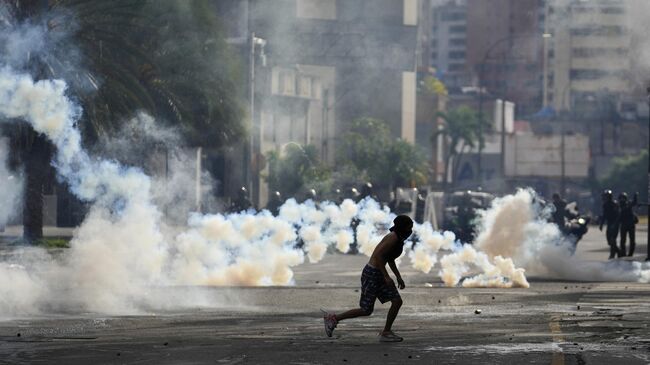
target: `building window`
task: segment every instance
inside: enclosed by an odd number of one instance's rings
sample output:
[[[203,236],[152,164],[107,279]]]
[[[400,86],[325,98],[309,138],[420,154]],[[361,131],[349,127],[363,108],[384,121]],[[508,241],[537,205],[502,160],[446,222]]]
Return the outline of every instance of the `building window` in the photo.
[[[530,63],[525,66],[527,72],[533,72],[537,70],[538,66],[538,65],[534,63]]]
[[[306,98],[310,98],[312,93],[312,78],[308,76],[302,75],[299,79],[299,95]]]
[[[575,7],[571,10],[575,13],[578,14],[584,14],[593,13],[596,9],[592,7]]]
[[[505,72],[513,72],[517,70],[517,64],[513,63],[502,64],[502,70]]]
[[[296,14],[298,18],[315,19],[335,20],[337,17],[336,0],[296,0]]]
[[[322,91],[321,83],[320,79],[316,78],[312,78],[312,91],[311,96],[312,98],[320,100],[321,98],[321,89]]]
[[[280,71],[278,75],[278,93],[284,95],[295,95],[295,73],[290,71]]]
[[[620,7],[604,7],[600,9],[600,12],[604,14],[624,14],[624,9]]]
[[[579,80],[596,80],[604,78],[609,76],[618,77],[623,77],[625,74],[625,70],[610,70],[588,69],[572,69],[570,75],[572,79]]]
[[[463,63],[456,63],[454,64],[450,64],[448,68],[449,71],[454,72],[463,71],[465,68],[465,64]]]
[[[588,26],[576,28],[571,29],[571,35],[576,36],[621,36],[626,32],[622,26],[616,26],[612,25],[610,26]]]
[[[453,46],[464,46],[466,43],[466,39],[464,38],[452,38],[451,40],[450,38],[449,44]]]
[[[443,12],[441,16],[441,20],[444,21],[458,21],[463,20],[467,17],[464,13],[460,12]]]
[[[597,56],[628,56],[628,50],[620,47],[616,48],[592,47],[579,47],[577,48],[573,48],[572,53],[573,57],[580,58],[585,58]]]
[[[452,33],[465,33],[466,31],[466,26],[462,25],[455,25],[449,27],[449,32]]]
[[[449,59],[464,59],[466,55],[465,51],[452,51],[448,53]]]

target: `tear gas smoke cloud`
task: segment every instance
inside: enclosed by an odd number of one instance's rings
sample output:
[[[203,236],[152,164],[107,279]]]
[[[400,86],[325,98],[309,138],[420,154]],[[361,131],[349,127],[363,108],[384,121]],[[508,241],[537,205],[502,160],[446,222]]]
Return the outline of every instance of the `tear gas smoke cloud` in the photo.
[[[192,215],[188,221],[189,228],[172,238],[162,234],[160,210],[152,202],[150,178],[137,168],[123,166],[114,161],[92,157],[82,148],[80,134],[74,125],[80,112],[65,95],[66,85],[62,80],[33,81],[29,75],[15,73],[7,67],[0,71],[0,114],[9,118],[27,120],[36,131],[44,134],[55,144],[57,151],[54,164],[60,176],[77,196],[92,204],[89,214],[76,231],[69,250],[56,262],[44,255],[30,256],[30,260],[16,259],[21,265],[3,263],[3,307],[9,311],[35,312],[58,301],[63,306],[71,301],[89,310],[107,312],[127,312],[156,304],[147,302],[147,294],[150,288],[161,285],[177,284],[250,285],[286,285],[292,282],[293,274],[290,268],[304,262],[304,252],[293,247],[298,232],[311,263],[322,259],[330,243],[346,250],[350,245],[349,220],[359,212],[369,238],[378,236],[371,220],[390,218],[387,211],[381,211],[376,203],[368,203],[360,208],[348,200],[340,206],[324,205],[325,209],[320,211],[311,201],[301,205],[290,199],[282,208],[278,218],[268,214]],[[320,231],[323,226],[329,227],[324,233]],[[323,225],[328,218],[333,223]]]
[[[57,146],[54,167],[76,196],[92,204],[87,217],[74,234],[70,248],[57,258],[38,248],[18,250],[0,262],[0,316],[23,315],[74,308],[111,313],[127,313],[149,308],[163,308],[201,304],[201,298],[166,297],[152,289],[168,285],[287,285],[293,282],[293,267],[306,261],[318,263],[331,248],[347,253],[354,240],[351,222],[357,224],[356,237],[359,251],[369,256],[385,233],[394,215],[374,201],[366,200],[358,204],[348,199],[339,205],[329,202],[299,204],[291,198],[282,206],[277,218],[267,212],[230,214],[184,214],[190,210],[191,194],[187,189],[193,176],[186,160],[173,153],[170,162],[170,176],[162,180],[151,179],[141,169],[120,164],[124,156],[114,155],[109,159],[102,159],[83,150],[79,130],[74,126],[82,112],[66,95],[66,82],[59,80],[34,81],[29,75],[16,72],[32,54],[46,57],[47,37],[44,27],[26,25],[0,35],[0,117],[26,120],[38,132],[45,134]],[[533,193],[522,190],[515,195],[496,200],[492,208],[484,213],[476,247],[459,243],[452,232],[435,232],[428,223],[414,226],[419,242],[413,250],[405,248],[413,268],[429,273],[436,268],[445,285],[514,287],[529,287],[523,268],[535,274],[572,279],[649,281],[648,266],[637,263],[581,263],[568,255],[568,243],[560,239],[559,230],[539,217],[543,214],[532,203]],[[148,137],[152,142],[169,146],[178,142],[172,130],[162,133],[151,117],[140,113],[134,119],[131,130]],[[11,187],[0,180],[0,199],[5,203],[20,195],[21,181]],[[103,152],[118,153],[130,144],[126,135],[106,141]],[[162,210],[188,220],[181,231],[164,225]],[[11,212],[0,211],[0,219],[17,210],[15,204]],[[294,246],[298,239],[305,245],[301,249]]]
[[[0,192],[2,192],[0,196],[0,227],[3,227],[8,221],[16,216],[21,210],[21,203],[22,199],[23,183],[21,175],[15,172],[11,172],[7,164],[9,152],[8,141],[4,138],[0,138]]]
[[[395,216],[370,198],[357,204],[348,199],[339,205],[327,202],[318,205],[311,201],[299,204],[291,198],[282,206],[277,218],[265,211],[257,213],[190,215],[186,229],[173,235],[163,233],[162,214],[153,202],[151,179],[139,169],[90,156],[82,147],[79,131],[73,126],[80,112],[65,96],[65,82],[48,80],[35,82],[27,75],[16,74],[7,67],[0,71],[0,114],[12,118],[25,119],[38,131],[47,135],[58,148],[54,163],[60,175],[77,195],[92,204],[89,214],[76,231],[69,250],[55,261],[37,248],[3,261],[0,265],[0,306],[4,313],[31,313],[76,304],[87,310],[114,313],[153,308],[174,306],[169,299],[149,295],[152,288],[168,285],[287,285],[293,282],[292,267],[305,262],[305,252],[309,262],[319,262],[331,246],[345,253],[353,240],[351,221],[357,222],[357,241],[360,252],[370,255]],[[632,280],[647,281],[650,277],[646,266],[639,264],[579,264],[568,255],[568,243],[560,238],[558,229],[544,220],[544,213],[533,201],[534,193],[522,189],[516,194],[495,200],[492,208],[482,213],[480,233],[475,247],[459,243],[452,232],[434,232],[430,224],[416,224],[414,229],[421,243],[406,253],[414,268],[428,273],[439,262],[440,276],[446,285],[514,287],[529,287],[523,268],[540,275],[589,280]],[[294,245],[298,238],[305,244],[301,250]]]
[[[54,297],[63,302],[74,301],[88,310],[107,312],[127,312],[155,304],[148,301],[147,294],[151,287],[174,284],[244,285],[285,285],[293,282],[291,267],[303,263],[305,254],[294,246],[297,235],[302,240],[309,262],[319,262],[331,245],[347,252],[352,241],[350,223],[353,218],[358,219],[357,238],[361,251],[370,254],[393,218],[388,210],[372,200],[366,200],[358,205],[347,199],[339,206],[327,202],[320,207],[310,201],[300,204],[291,199],[282,206],[278,217],[271,216],[268,212],[232,214],[191,215],[188,222],[188,229],[172,237],[164,236],[161,224],[161,213],[152,200],[150,178],[139,169],[90,156],[82,147],[80,134],[74,125],[80,112],[65,95],[66,86],[63,81],[53,80],[34,81],[27,75],[14,73],[11,69],[0,69],[0,114],[12,118],[26,120],[38,131],[50,138],[57,148],[54,163],[58,173],[78,196],[92,204],[89,214],[76,231],[69,250],[57,261],[34,259],[17,262],[23,266],[2,266],[11,281],[3,282],[3,290],[7,292],[3,306],[8,309],[33,312],[51,305]],[[493,281],[498,274],[483,255],[479,267],[492,269],[488,274]]]
[[[562,279],[588,281],[627,281],[650,282],[650,264],[645,263],[620,261],[596,262],[581,260],[571,254],[573,243],[560,233],[556,225],[548,222],[550,210],[542,208],[533,190],[522,189],[515,194],[495,199],[491,208],[481,213],[481,228],[475,246],[496,259],[500,255],[511,256],[515,264],[525,268],[529,274]]]
[[[422,241],[408,255],[414,268],[428,273],[439,260],[441,269],[439,274],[446,286],[455,286],[459,284],[465,287],[519,287],[528,288],[529,284],[525,276],[525,269],[516,267],[512,259],[496,255],[492,257],[470,245],[461,243],[457,241],[453,232],[445,232],[441,233],[433,231],[429,222],[421,225],[415,224],[414,231]],[[452,251],[445,255],[444,251]],[[475,276],[465,277],[470,274]]]

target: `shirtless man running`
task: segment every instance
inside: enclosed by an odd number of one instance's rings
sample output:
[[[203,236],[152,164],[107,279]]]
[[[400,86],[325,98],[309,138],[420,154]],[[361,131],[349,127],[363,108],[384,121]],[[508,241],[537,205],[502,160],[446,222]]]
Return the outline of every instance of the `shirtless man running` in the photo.
[[[402,299],[395,285],[386,268],[387,263],[396,277],[399,289],[405,289],[405,284],[396,266],[395,261],[403,252],[404,241],[412,234],[413,221],[407,215],[399,215],[393,220],[394,225],[390,228],[390,232],[382,239],[373,252],[368,263],[363,269],[361,279],[361,293],[359,308],[349,310],[339,314],[325,312],[324,319],[325,330],[328,337],[332,337],[332,333],[339,321],[362,316],[368,316],[373,312],[375,300],[379,299],[382,304],[390,301],[391,305],[386,320],[385,326],[378,339],[382,342],[399,342],[404,339],[392,332],[391,328],[402,304]]]

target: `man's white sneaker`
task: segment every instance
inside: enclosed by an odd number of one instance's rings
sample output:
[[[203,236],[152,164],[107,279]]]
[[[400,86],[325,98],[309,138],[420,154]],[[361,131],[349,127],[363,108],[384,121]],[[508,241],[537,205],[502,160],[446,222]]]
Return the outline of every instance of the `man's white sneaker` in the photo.
[[[337,327],[337,322],[335,314],[326,312],[323,311],[324,315],[323,318],[324,322],[325,332],[328,337],[332,337],[333,330]]]
[[[392,332],[381,333],[379,337],[379,341],[382,342],[399,342],[403,341],[403,338],[397,335],[391,331]]]

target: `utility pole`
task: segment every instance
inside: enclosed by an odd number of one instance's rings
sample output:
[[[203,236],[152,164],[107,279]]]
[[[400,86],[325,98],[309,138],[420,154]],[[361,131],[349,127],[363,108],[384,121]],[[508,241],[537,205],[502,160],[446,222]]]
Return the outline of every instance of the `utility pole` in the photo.
[[[648,216],[647,219],[647,256],[646,261],[650,261],[650,86],[647,89],[648,96],[649,116],[648,124],[649,128],[648,135],[648,141],[649,145],[648,147],[649,151],[648,164],[648,199],[649,201],[647,207]]]
[[[506,160],[505,156],[506,142],[506,102],[505,97],[506,93],[504,91],[504,96],[501,102],[501,135],[500,141],[501,147],[500,145],[501,151],[501,165],[502,171],[501,171],[504,187],[506,183]]]
[[[563,198],[566,191],[566,169],[565,165],[566,159],[566,155],[564,141],[564,132],[565,134],[564,126],[566,122],[566,116],[563,116],[560,125],[560,161],[561,165],[560,176],[560,194]]]
[[[479,91],[478,89],[479,94],[478,117],[479,118],[478,122],[479,126],[478,136],[479,138],[478,145],[477,168],[477,178],[479,186],[482,184],[482,158],[483,136],[483,81],[485,69],[485,63],[487,60],[491,47],[486,53],[484,59],[480,65],[479,78]],[[445,171],[445,178],[446,180],[447,171]]]
[[[249,78],[249,93],[250,130],[249,145],[245,154],[248,165],[245,171],[246,175],[245,181],[249,190],[249,198],[256,208],[259,203],[259,181],[260,177],[259,172],[260,161],[259,160],[262,149],[262,123],[261,118],[256,122],[255,116],[256,110],[255,98],[256,80],[256,46],[259,46],[262,66],[266,66],[266,57],[264,49],[267,40],[256,37],[255,32],[251,32],[249,42],[249,57],[250,61]]]
[[[478,106],[479,128],[478,133],[479,137],[478,154],[477,158],[478,180],[479,186],[482,182],[482,160],[483,138],[483,115],[484,113],[483,108],[484,98],[483,94],[485,71],[485,64],[490,58],[491,52],[498,46],[504,42],[513,40],[518,38],[533,37],[540,36],[545,40],[552,37],[552,35],[548,33],[544,33],[540,35],[536,34],[528,34],[510,35],[500,39],[491,44],[486,51],[482,60],[479,66],[479,74],[478,83],[479,87],[478,94],[479,92]],[[511,44],[510,48],[512,48]]]

